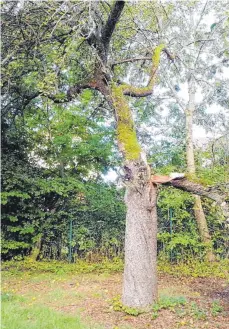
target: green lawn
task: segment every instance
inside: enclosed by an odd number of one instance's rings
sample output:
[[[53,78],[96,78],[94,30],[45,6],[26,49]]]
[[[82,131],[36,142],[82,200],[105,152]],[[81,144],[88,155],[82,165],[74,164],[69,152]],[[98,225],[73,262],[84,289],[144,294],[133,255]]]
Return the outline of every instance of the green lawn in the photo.
[[[51,309],[43,306],[37,305],[29,305],[28,300],[20,297],[4,294],[2,297],[2,329],[90,329],[96,329],[103,328],[94,324],[88,325],[84,324],[81,320],[79,316],[73,316],[51,310]]]

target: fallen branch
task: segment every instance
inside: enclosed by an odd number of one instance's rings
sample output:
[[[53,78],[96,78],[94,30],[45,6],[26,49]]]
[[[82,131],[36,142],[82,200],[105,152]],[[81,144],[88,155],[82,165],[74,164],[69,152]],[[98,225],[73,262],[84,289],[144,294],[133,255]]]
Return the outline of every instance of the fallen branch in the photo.
[[[204,197],[210,198],[211,200],[215,201],[218,206],[222,209],[223,214],[228,222],[229,220],[229,183],[225,184],[226,190],[226,192],[221,190],[219,187],[210,186],[212,187],[206,187],[202,185],[188,180],[184,178],[183,179],[179,179],[173,180],[170,181],[170,185],[171,185],[176,188],[185,191]]]
[[[214,201],[222,210],[225,217],[228,222],[229,220],[229,183],[223,184],[222,185],[226,190],[226,192],[222,190],[221,186],[208,186],[206,187],[198,183],[189,180],[185,178],[185,174],[173,173],[168,176],[164,175],[151,175],[151,182],[155,184],[161,184],[174,187],[181,190],[197,195],[208,198]]]

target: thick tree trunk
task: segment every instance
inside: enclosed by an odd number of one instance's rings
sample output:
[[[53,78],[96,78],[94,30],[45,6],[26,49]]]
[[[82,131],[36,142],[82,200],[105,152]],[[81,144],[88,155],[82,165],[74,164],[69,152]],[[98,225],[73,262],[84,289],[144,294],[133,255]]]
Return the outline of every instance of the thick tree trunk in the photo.
[[[187,172],[195,177],[196,172],[195,163],[194,153],[193,140],[193,117],[195,110],[195,85],[192,77],[191,76],[188,84],[189,100],[188,107],[186,111],[186,150],[187,168]],[[195,195],[194,206],[194,213],[197,223],[200,236],[202,242],[208,244],[210,249],[207,250],[206,256],[208,261],[213,261],[215,258],[212,248],[212,243],[208,228],[206,219],[201,202],[201,198],[197,195]]]
[[[146,310],[157,298],[157,272],[156,268],[157,246],[157,223],[156,200],[156,186],[151,181],[151,170],[147,163],[146,157],[139,144],[130,107],[124,95],[127,91],[136,94],[142,90],[125,85],[113,85],[111,99],[114,107],[117,126],[117,137],[119,150],[123,154],[126,186],[126,193],[125,200],[127,208],[125,244],[125,261],[122,302],[125,306],[132,307],[137,307]],[[153,73],[149,85],[151,91],[155,77],[155,73]],[[154,56],[159,56],[161,49],[159,47]],[[148,87],[141,92],[145,93],[148,91]],[[157,64],[158,57],[154,60]],[[157,72],[153,68],[151,72]]]
[[[147,186],[138,191],[132,188],[127,188],[125,200],[127,207],[126,225],[125,246],[125,263],[123,289],[123,296],[122,300],[123,304],[131,307],[148,308],[157,298],[157,271],[156,267],[157,251],[157,222],[156,199],[156,187],[149,184]]]
[[[149,81],[146,87],[139,88],[125,84],[116,84],[105,72],[110,39],[125,3],[124,1],[116,1],[105,26],[102,30],[101,37],[97,37],[93,34],[88,40],[89,44],[94,46],[97,51],[101,61],[98,61],[94,76],[95,80],[91,82],[92,87],[98,90],[104,95],[108,102],[114,110],[118,148],[123,157],[124,161],[125,180],[127,184],[126,197],[127,213],[127,217],[125,245],[125,262],[123,292],[123,304],[130,307],[138,307],[146,309],[157,299],[157,286],[156,265],[157,225],[156,202],[156,185],[151,183],[151,174],[146,157],[139,144],[134,124],[132,113],[125,95],[136,97],[143,97],[151,95],[156,81],[156,75],[160,59],[160,55],[165,46],[161,44],[154,49],[152,56],[152,66]]]

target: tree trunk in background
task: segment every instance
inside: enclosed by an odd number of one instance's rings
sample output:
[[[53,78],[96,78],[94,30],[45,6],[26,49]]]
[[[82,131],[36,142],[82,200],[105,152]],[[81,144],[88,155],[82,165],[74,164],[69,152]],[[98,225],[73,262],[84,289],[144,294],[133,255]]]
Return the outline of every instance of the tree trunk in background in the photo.
[[[197,223],[201,238],[202,242],[207,243],[209,246],[210,244],[211,249],[207,251],[207,260],[209,261],[213,261],[215,260],[215,256],[212,249],[212,243],[207,224],[206,219],[202,206],[201,199],[199,196],[195,195],[194,212]]]
[[[127,209],[126,224],[125,247],[125,267],[124,272],[123,295],[122,301],[125,306],[134,307],[146,308],[157,300],[157,270],[156,266],[157,252],[157,222],[156,199],[156,187],[150,184],[148,184],[139,191],[132,188],[127,188],[125,199]]]
[[[189,100],[188,107],[185,112],[186,116],[186,151],[187,167],[187,171],[190,175],[194,176],[196,175],[195,160],[194,156],[193,135],[193,117],[195,109],[195,85],[192,77],[190,77],[188,84]],[[212,241],[209,232],[205,215],[203,209],[200,196],[195,195],[194,206],[194,213],[197,223],[201,240],[204,244],[205,243],[209,245],[208,250],[206,256],[208,261],[215,261],[215,256],[213,252],[212,245]]]
[[[39,249],[38,253],[36,257],[36,261],[38,261],[42,260],[43,256],[43,248],[44,242],[42,238],[43,237],[40,237],[38,242],[37,245],[38,249]]]

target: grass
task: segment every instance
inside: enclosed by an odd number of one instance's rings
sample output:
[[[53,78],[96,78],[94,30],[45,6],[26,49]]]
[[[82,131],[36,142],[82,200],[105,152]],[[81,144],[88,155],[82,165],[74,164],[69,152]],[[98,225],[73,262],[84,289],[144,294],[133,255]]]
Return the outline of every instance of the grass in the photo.
[[[81,320],[79,315],[72,316],[61,313],[56,312],[48,308],[46,308],[40,305],[33,305],[29,306],[27,301],[16,296],[8,294],[4,294],[2,297],[2,329],[67,329],[102,329],[102,327],[97,326],[94,324],[89,325],[85,325]]]
[[[187,303],[187,299],[183,296],[172,296],[162,295],[159,299],[159,301],[153,305],[153,311],[159,311],[163,309],[175,309],[173,308],[181,305],[185,305]]]
[[[112,261],[104,260],[100,263],[91,263],[81,260],[74,264],[52,261],[36,262],[28,257],[23,261],[3,263],[2,284],[4,293],[2,297],[2,329],[60,329],[64,328],[71,329],[80,329],[113,328],[123,329],[128,328],[135,329],[143,327],[142,320],[146,328],[156,326],[160,327],[165,319],[163,326],[169,329],[176,329],[183,323],[197,323],[196,329],[199,323],[210,322],[209,329],[216,329],[216,323],[221,321],[223,329],[225,312],[223,302],[202,295],[202,290],[198,291],[198,283],[195,287],[196,280],[189,279],[198,275],[207,279],[201,281],[208,290],[209,282],[218,282],[207,277],[228,278],[227,266],[228,262],[224,261],[211,264],[194,261],[186,264],[171,264],[159,262],[159,271],[170,275],[162,275],[159,282],[160,296],[159,301],[153,305],[151,311],[143,314],[137,309],[124,307],[121,303],[120,297],[115,297],[121,292],[121,273],[123,269],[123,262],[119,258]],[[226,280],[220,282],[226,285]],[[84,320],[80,319],[84,315]]]
[[[211,311],[211,312],[213,316],[217,316],[218,314],[223,312],[223,308],[221,304],[220,304],[218,300],[214,300],[212,304]]]

